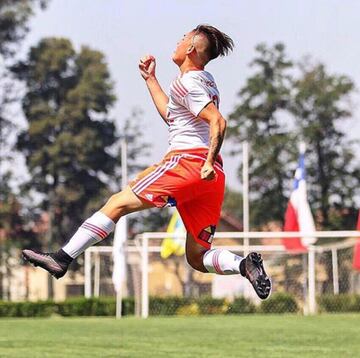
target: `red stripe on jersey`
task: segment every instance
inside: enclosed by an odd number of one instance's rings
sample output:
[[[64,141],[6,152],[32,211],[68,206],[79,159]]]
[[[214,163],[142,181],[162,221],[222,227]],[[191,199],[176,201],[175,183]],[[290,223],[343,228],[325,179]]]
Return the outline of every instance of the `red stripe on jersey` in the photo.
[[[185,92],[186,95],[188,92],[186,88],[182,83],[179,78],[177,81],[177,83],[181,89]]]
[[[178,85],[175,81],[173,84],[173,86],[175,91],[179,96],[184,97],[186,94]]]

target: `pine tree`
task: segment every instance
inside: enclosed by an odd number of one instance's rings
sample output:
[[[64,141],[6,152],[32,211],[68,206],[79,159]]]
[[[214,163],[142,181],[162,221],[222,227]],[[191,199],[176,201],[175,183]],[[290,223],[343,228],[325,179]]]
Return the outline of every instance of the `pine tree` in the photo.
[[[351,143],[347,140],[346,135],[341,129],[340,124],[345,120],[350,120],[352,114],[349,98],[354,88],[354,84],[351,79],[346,76],[329,74],[323,64],[312,65],[307,62],[300,65],[301,76],[295,83],[291,110],[295,117],[299,135],[304,138],[308,146],[307,161],[309,188],[309,200],[313,208],[318,214],[318,220],[325,229],[342,229],[342,222],[336,213],[346,208],[351,208],[355,206],[356,194],[359,194],[360,174],[359,164],[355,160],[355,154]]]
[[[13,145],[14,133],[17,129],[12,116],[11,106],[18,101],[19,97],[17,85],[9,70],[9,66],[14,63],[16,56],[16,52],[25,36],[29,30],[28,22],[39,4],[43,9],[48,1],[30,0],[2,0],[0,3],[0,266],[5,267],[6,273],[2,272],[0,276],[5,276],[0,278],[0,298],[5,299],[9,299],[11,294],[3,289],[3,283],[6,279],[10,282],[12,274],[10,268],[10,257],[12,249],[23,245],[30,244],[34,247],[38,246],[38,237],[28,227],[25,222],[22,211],[22,205],[15,194],[13,188],[10,184],[13,180],[13,166],[14,160],[13,156],[14,150]]]
[[[16,126],[11,118],[9,111],[9,106],[18,100],[18,96],[16,89],[16,84],[9,71],[9,67],[14,61],[14,56],[22,41],[29,30],[28,21],[34,13],[34,9],[38,6],[44,9],[48,1],[42,0],[4,0],[0,2],[0,167],[2,176],[6,175],[3,165],[11,160],[12,141],[8,140],[12,138],[11,134],[16,130]]]
[[[28,23],[29,19],[34,13],[34,8],[40,6],[43,10],[48,2],[47,0],[2,0],[0,3],[0,54],[5,57],[13,56],[18,44],[22,41],[29,30]]]
[[[228,136],[234,147],[233,154],[239,153],[241,142],[247,140],[250,144],[250,151],[251,155],[249,163],[251,208],[250,215],[251,225],[262,225],[270,220],[278,220],[282,221],[287,202],[286,191],[290,174],[288,164],[293,158],[290,132],[284,118],[289,105],[292,80],[288,70],[292,68],[292,64],[286,55],[284,45],[280,43],[269,49],[265,44],[261,44],[256,47],[257,54],[251,64],[255,69],[255,73],[247,79],[245,86],[241,89],[238,95],[239,103],[229,117]]]
[[[103,54],[83,46],[78,54],[68,39],[47,38],[31,49],[26,60],[15,66],[13,70],[17,77],[26,84],[26,93],[22,102],[23,109],[29,128],[18,136],[18,149],[25,155],[28,168],[31,174],[30,186],[44,195],[43,207],[51,213],[52,232],[49,249],[54,241],[60,244],[66,240],[80,222],[89,214],[88,207],[92,207],[94,201],[101,200],[113,175],[117,158],[109,150],[116,142],[115,126],[108,113],[115,99],[112,89],[112,84]]]

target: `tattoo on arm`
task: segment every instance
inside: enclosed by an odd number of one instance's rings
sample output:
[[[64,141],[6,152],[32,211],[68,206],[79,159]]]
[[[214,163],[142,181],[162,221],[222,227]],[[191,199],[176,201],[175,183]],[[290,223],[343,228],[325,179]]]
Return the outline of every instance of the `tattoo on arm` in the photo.
[[[208,153],[207,160],[213,163],[216,161],[216,158],[220,151],[223,141],[225,133],[225,128],[223,128],[219,122],[215,122],[215,123],[211,125],[210,132],[211,130],[210,139],[209,151]]]

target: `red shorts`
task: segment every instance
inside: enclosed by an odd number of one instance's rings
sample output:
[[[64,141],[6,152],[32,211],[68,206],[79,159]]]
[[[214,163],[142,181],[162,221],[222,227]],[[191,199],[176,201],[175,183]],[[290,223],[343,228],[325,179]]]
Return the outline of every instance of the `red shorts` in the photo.
[[[220,217],[221,208],[224,196],[225,181],[225,177],[222,165],[222,160],[219,155],[214,165],[216,173],[216,178],[210,181],[202,180],[200,176],[201,169],[205,162],[207,154],[207,149],[191,149],[189,150],[177,150],[168,153],[161,162],[146,169],[137,176],[130,184],[131,189],[137,196],[159,208],[163,207],[176,206],[183,221],[186,229],[195,239],[202,246],[209,249]]]

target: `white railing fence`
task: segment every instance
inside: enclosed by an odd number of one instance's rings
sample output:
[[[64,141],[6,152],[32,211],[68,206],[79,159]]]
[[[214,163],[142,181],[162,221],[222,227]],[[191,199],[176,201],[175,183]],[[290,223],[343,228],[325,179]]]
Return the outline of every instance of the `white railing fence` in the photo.
[[[274,293],[283,292],[292,294],[295,298],[304,314],[315,314],[318,310],[318,299],[324,294],[332,294],[360,292],[360,281],[358,275],[351,267],[352,253],[356,238],[360,236],[360,231],[324,231],[310,233],[288,232],[220,232],[216,234],[213,246],[229,249],[241,255],[253,251],[262,252],[267,270],[272,279]],[[128,268],[127,277],[122,296],[133,296],[135,300],[135,313],[144,318],[152,314],[168,314],[164,309],[156,306],[156,301],[150,306],[149,296],[161,296],[198,297],[205,296],[233,298],[242,295],[258,306],[260,302],[254,295],[249,283],[244,279],[234,276],[222,276],[197,273],[188,266],[184,257],[171,257],[163,261],[160,256],[162,238],[176,235],[157,233],[144,233],[129,241],[125,248]],[[103,274],[101,257],[112,255],[112,247],[96,246],[88,249],[85,253],[85,297],[102,295],[102,284],[111,285],[111,278]],[[322,239],[321,244],[309,246],[307,253],[290,253],[285,250],[280,239],[290,237],[313,237]],[[112,270],[108,267],[107,272]]]

